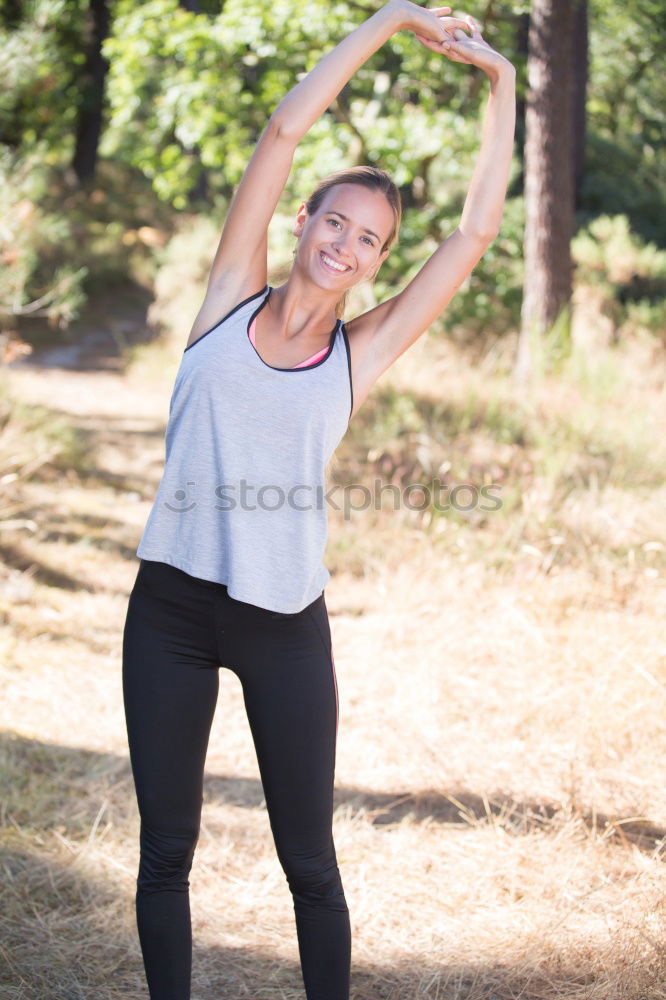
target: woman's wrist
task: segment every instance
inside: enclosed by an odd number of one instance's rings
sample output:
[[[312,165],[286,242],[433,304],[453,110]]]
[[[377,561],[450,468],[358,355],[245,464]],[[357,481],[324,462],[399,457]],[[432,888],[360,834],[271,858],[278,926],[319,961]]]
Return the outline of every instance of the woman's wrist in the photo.
[[[491,84],[491,91],[498,90],[505,90],[511,88],[515,88],[516,70],[514,65],[510,61],[503,58],[492,71],[486,71]]]
[[[389,0],[376,14],[382,14],[386,17],[388,22],[393,25],[393,33],[408,27],[408,13],[405,5],[404,0]]]
[[[394,32],[402,30],[405,26],[404,24],[405,16],[403,0],[387,0],[389,1],[369,16],[374,17],[380,17],[385,18],[387,22],[391,27]]]

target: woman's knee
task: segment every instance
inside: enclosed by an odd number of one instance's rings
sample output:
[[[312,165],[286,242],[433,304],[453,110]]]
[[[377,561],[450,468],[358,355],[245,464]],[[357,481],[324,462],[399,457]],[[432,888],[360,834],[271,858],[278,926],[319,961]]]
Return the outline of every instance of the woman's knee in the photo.
[[[140,836],[140,860],[137,884],[142,891],[156,891],[167,888],[184,891],[189,887],[188,876],[192,866],[194,854],[199,835],[199,827],[192,827],[188,829],[166,831],[153,828],[142,822]]]
[[[291,892],[295,900],[312,905],[335,909],[347,910],[341,878],[334,850],[329,848],[306,858],[301,854],[282,853],[280,859]]]

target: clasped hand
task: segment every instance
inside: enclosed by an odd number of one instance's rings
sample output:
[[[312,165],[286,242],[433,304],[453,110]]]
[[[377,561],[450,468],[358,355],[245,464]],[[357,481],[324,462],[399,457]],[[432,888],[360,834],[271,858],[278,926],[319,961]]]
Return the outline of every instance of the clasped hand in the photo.
[[[506,58],[496,51],[484,40],[476,23],[470,15],[466,15],[462,18],[450,16],[452,8],[448,6],[442,7],[426,8],[407,0],[389,0],[390,4],[399,10],[402,28],[412,30],[419,42],[432,51],[445,55],[453,61],[475,65],[482,69],[492,79],[496,78],[504,69],[508,68],[515,72],[513,65]]]

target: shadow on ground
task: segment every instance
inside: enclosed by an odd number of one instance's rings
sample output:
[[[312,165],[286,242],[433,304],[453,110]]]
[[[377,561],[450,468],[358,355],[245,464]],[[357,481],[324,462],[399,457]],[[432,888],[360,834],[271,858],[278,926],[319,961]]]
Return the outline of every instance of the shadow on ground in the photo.
[[[0,735],[0,752],[4,826],[0,860],[3,872],[1,997],[6,1000],[133,1000],[147,996],[134,918],[134,873],[124,869],[115,880],[112,843],[105,875],[95,875],[78,855],[90,832],[90,821],[104,799],[116,830],[137,819],[129,760],[125,756],[47,743],[6,732]],[[456,967],[436,962],[400,961],[391,966],[353,962],[352,1000],[405,1000],[412,997],[436,1000],[552,1000],[565,995],[553,980],[553,956],[544,954],[521,962],[519,969],[481,961]],[[501,817],[504,828],[518,835],[539,826],[556,829],[556,805],[511,802],[499,797],[490,803],[491,818],[480,797],[462,789],[449,794],[432,791],[391,795],[343,785],[336,790],[336,803],[364,811],[370,823],[387,826],[406,818],[461,824]],[[248,947],[194,947],[193,1000],[218,1000],[222,996],[260,1000],[303,1000],[300,965],[273,957],[252,946],[252,928],[248,928]],[[205,784],[207,800],[252,809],[264,808],[261,781],[209,773]],[[562,962],[557,977],[567,996],[596,996],[595,973],[586,961],[583,941],[579,965]],[[597,823],[624,829],[623,836],[647,850],[663,839],[664,831],[649,821],[637,826],[597,815]],[[662,997],[656,986],[639,987],[643,992],[622,992],[624,1000]],[[627,956],[617,954],[618,976],[627,975]],[[63,842],[76,848],[70,859],[62,849]],[[604,975],[612,982],[614,971],[604,963]],[[548,959],[548,979],[540,968]],[[654,974],[645,966],[642,977]]]

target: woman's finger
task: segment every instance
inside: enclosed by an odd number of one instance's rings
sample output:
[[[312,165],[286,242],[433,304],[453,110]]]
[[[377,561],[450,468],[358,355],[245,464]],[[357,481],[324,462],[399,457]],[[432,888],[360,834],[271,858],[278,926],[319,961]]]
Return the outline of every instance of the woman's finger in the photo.
[[[467,15],[466,20],[471,30],[474,37],[481,37],[481,33],[480,29],[473,18]]]
[[[461,28],[465,30],[469,30],[469,26],[466,20],[459,18],[451,16],[446,18],[446,27],[450,28],[455,27]]]
[[[462,57],[454,51],[455,42],[450,42],[444,41],[436,42],[426,37],[414,32],[416,38],[422,44],[431,51],[439,55],[446,55],[451,61],[462,62],[468,62],[468,60]]]
[[[442,46],[446,43],[440,42],[436,42],[426,37],[414,32],[416,39],[422,44],[431,51],[441,54],[442,52]]]
[[[471,32],[471,27],[463,21],[458,21],[458,23],[452,22],[444,25],[444,30],[448,36],[447,40],[452,38],[461,39],[465,38],[469,39],[472,37]]]
[[[459,44],[459,42],[452,40],[452,41],[444,43],[445,54],[454,61],[463,62],[469,62],[465,54],[463,46]]]
[[[430,50],[430,52],[435,52],[438,56],[445,55],[447,56],[451,54],[445,49],[446,42],[435,42],[430,38],[426,38],[425,35],[420,35],[415,30],[414,36],[425,48]]]

